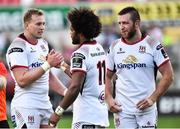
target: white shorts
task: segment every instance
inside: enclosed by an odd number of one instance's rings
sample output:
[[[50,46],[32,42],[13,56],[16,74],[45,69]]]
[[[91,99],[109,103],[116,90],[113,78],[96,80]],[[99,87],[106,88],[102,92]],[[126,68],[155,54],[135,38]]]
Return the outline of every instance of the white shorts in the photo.
[[[157,110],[152,110],[154,111],[147,112],[143,114],[138,114],[134,115],[130,114],[127,114],[123,112],[117,113],[114,114],[114,120],[115,128],[118,129],[138,129],[136,128],[141,129],[156,129],[157,127]]]
[[[11,118],[13,125],[16,128],[14,129],[27,128],[40,128],[40,125],[48,125],[48,123],[50,116],[53,112],[53,110],[51,109],[32,109],[16,107],[13,107],[11,110]]]
[[[106,128],[98,125],[96,125],[86,122],[78,122],[73,124],[72,125],[72,129],[104,129]]]

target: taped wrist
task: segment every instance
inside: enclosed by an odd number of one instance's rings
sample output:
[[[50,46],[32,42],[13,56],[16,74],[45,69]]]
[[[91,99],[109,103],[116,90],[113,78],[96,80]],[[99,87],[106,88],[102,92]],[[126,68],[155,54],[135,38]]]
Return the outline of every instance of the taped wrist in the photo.
[[[66,68],[63,64],[66,62],[62,61],[59,68],[64,71],[66,70]]]
[[[59,116],[63,116],[62,115],[64,111],[65,110],[61,107],[59,106],[55,109],[55,113]]]
[[[64,97],[66,95],[67,91],[67,89],[65,89],[63,93]]]
[[[50,69],[50,65],[46,60],[41,66],[42,68],[45,72]]]

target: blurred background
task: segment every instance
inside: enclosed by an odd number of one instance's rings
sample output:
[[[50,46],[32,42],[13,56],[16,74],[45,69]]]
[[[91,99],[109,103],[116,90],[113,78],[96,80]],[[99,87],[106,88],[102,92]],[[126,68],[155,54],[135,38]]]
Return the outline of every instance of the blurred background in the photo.
[[[22,18],[23,14],[27,9],[32,7],[39,8],[45,11],[46,19],[46,31],[44,36],[48,42],[49,40],[50,47],[55,49],[63,53],[66,62],[69,63],[70,56],[72,52],[77,48],[71,44],[71,40],[70,36],[69,25],[66,16],[68,11],[74,7],[86,6],[92,8],[100,18],[102,22],[103,26],[102,33],[98,36],[96,40],[103,45],[106,51],[113,40],[114,40],[120,37],[118,28],[117,23],[117,14],[120,10],[126,6],[135,6],[139,11],[141,15],[142,22],[141,26],[143,32],[155,37],[161,41],[170,57],[174,69],[175,75],[175,80],[174,82],[166,94],[158,101],[159,119],[158,123],[158,127],[165,128],[180,128],[180,79],[177,78],[180,77],[180,9],[180,0],[164,0],[160,1],[156,0],[0,0],[0,59],[6,64],[5,58],[5,54],[7,49],[9,45],[16,36],[23,31],[22,24]],[[14,81],[9,74],[7,90],[7,100],[8,116],[10,116],[10,103],[13,96],[14,90]],[[59,125],[59,127],[65,128],[69,128],[71,125],[72,112],[72,107],[70,107],[65,114],[65,115]],[[67,87],[69,84],[69,78],[61,71],[57,69],[52,70]],[[54,109],[62,97],[50,91],[50,96]],[[112,118],[112,114],[110,113],[111,128],[113,128]]]

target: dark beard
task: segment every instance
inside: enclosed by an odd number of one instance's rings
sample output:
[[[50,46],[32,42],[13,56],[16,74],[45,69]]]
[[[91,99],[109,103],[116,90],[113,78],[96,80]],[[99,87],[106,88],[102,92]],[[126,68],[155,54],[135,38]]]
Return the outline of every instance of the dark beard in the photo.
[[[136,33],[136,30],[134,26],[133,27],[132,31],[128,33],[128,35],[127,39],[132,39]]]
[[[80,44],[80,39],[78,35],[75,35],[72,39],[72,44],[76,45],[79,44]]]

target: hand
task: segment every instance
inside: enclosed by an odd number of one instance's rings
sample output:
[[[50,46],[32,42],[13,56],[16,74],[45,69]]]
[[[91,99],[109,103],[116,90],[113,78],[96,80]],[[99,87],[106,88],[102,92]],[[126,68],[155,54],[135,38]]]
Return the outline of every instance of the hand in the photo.
[[[121,105],[117,102],[116,103],[115,99],[112,98],[108,100],[108,104],[109,110],[113,113],[117,113],[122,111]]]
[[[47,61],[50,65],[52,67],[56,67],[60,64],[62,64],[60,63],[64,61],[64,58],[61,53],[57,52],[53,49],[54,50],[51,50],[47,57]]]
[[[60,118],[61,117],[56,114],[54,112],[50,117],[49,122],[49,126],[54,127],[55,127],[58,122]]]
[[[151,100],[153,99],[148,98],[146,99],[144,99],[138,102],[137,104],[137,108],[141,110],[143,110],[153,105],[155,103]]]

